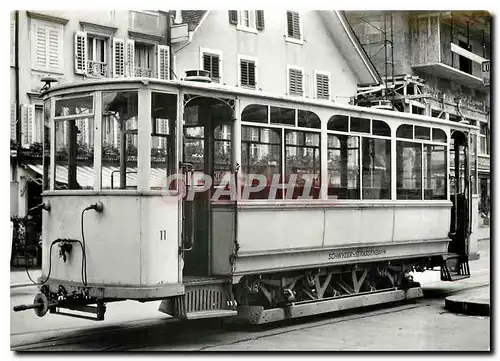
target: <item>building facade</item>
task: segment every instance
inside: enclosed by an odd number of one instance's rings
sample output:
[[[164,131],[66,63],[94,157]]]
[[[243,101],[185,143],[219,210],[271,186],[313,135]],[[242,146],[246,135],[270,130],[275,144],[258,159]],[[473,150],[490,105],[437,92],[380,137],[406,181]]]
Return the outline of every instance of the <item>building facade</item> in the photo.
[[[490,85],[489,73],[491,52],[491,18],[488,12],[470,12],[448,11],[430,12],[416,11],[362,11],[360,12],[346,12],[346,16],[360,42],[384,81],[380,87],[363,86],[359,89],[357,101],[359,105],[380,107],[456,121],[466,121],[478,127],[480,131],[477,139],[473,139],[471,148],[473,153],[477,152],[477,164],[473,164],[477,173],[473,173],[474,181],[472,185],[474,203],[477,202],[477,223],[476,234],[490,234],[479,228],[489,225],[490,185]]]

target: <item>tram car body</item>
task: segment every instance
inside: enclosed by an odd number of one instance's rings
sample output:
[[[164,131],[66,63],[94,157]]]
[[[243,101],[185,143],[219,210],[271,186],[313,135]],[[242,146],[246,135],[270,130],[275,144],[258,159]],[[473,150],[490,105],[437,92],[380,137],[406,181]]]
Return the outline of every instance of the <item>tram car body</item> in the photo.
[[[424,116],[338,104],[326,101],[271,95],[213,84],[139,79],[114,79],[53,87],[44,94],[44,126],[43,258],[40,291],[33,304],[16,309],[34,308],[38,316],[70,310],[90,313],[100,321],[111,302],[129,299],[143,302],[161,300],[160,311],[182,319],[233,315],[254,324],[336,310],[420,297],[423,290],[409,276],[409,272],[441,267],[441,280],[450,281],[469,276],[468,261],[472,220],[470,136],[478,131],[474,126]]]

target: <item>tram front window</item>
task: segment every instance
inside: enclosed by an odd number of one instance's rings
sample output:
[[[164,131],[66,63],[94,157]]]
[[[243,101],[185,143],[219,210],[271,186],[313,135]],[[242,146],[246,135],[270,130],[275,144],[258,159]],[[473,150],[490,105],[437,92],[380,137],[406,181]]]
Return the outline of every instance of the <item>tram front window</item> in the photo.
[[[138,95],[137,91],[117,91],[115,92],[103,92],[102,98],[102,189],[137,189],[138,178],[137,169],[138,141],[138,120],[137,116],[138,108]]]
[[[95,174],[94,165],[94,138],[93,95],[88,96],[76,97],[56,100],[55,105],[55,138],[54,142],[55,146],[55,189],[62,189],[79,190],[92,189],[94,185]]]
[[[169,185],[165,184],[167,177],[175,172],[176,167],[175,160],[175,136],[177,109],[177,95],[171,94],[152,92],[151,101],[151,119],[152,123],[151,134],[151,156],[150,179],[150,186],[152,190],[160,190],[168,186],[172,186],[175,184]]]

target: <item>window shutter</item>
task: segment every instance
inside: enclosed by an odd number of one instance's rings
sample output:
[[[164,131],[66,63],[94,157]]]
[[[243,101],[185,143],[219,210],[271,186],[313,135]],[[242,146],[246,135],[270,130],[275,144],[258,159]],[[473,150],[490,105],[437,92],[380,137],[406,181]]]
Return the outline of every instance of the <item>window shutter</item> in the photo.
[[[248,69],[249,85],[255,87],[256,83],[255,78],[255,63],[251,62],[249,63],[248,64]]]
[[[131,39],[127,39],[126,48],[126,60],[125,64],[126,68],[125,76],[130,77],[134,77],[135,75],[135,41]]]
[[[38,68],[47,68],[47,43],[48,33],[47,29],[36,24],[35,23],[34,29],[35,33],[35,37],[34,42],[35,40],[34,48],[35,46],[35,57],[34,62],[35,62],[34,66]]]
[[[120,77],[125,75],[124,43],[124,39],[113,38],[113,77]]]
[[[241,60],[240,64],[241,80],[241,85],[244,86],[255,87],[256,83],[255,82],[255,63],[253,62],[248,61],[244,60]]]
[[[238,22],[238,11],[230,10],[229,11],[229,20],[230,24],[232,24],[236,25]]]
[[[38,108],[34,107],[33,128],[33,139],[32,141],[37,143],[41,143],[43,138],[42,137],[42,133],[43,113],[43,108]]]
[[[11,41],[10,46],[11,44],[10,53],[10,64],[11,66],[15,66],[15,50],[16,46],[15,39],[15,21],[14,23],[12,20],[10,29],[11,33],[11,37],[10,39]]]
[[[170,79],[170,66],[169,59],[170,61],[169,47],[164,45],[159,45],[158,48],[158,66],[157,64],[158,73],[157,75],[159,79],[168,80]]]
[[[316,74],[316,90],[317,98],[320,99],[329,99],[329,78],[327,75],[323,74]]]
[[[21,146],[26,147],[33,142],[33,131],[35,120],[34,122],[35,112],[35,106],[28,104],[23,104],[21,108],[22,129]]]
[[[11,110],[10,108],[11,116],[11,139],[15,141],[17,140],[16,138],[16,134],[17,112],[17,104],[18,103],[14,102],[12,103],[11,104]]]
[[[289,94],[292,95],[298,95],[303,96],[302,73],[300,70],[294,69],[289,69]]]
[[[291,11],[287,11],[287,29],[288,37],[294,38],[297,39],[301,39],[300,28],[300,16],[298,12]]]
[[[216,55],[208,54],[204,54],[203,57],[203,66],[204,70],[210,71],[210,75],[212,79],[217,81],[220,77],[219,65],[220,61],[219,57]]]
[[[61,60],[62,46],[62,35],[60,30],[52,28],[48,28],[48,58],[47,60],[49,69],[61,69],[61,63],[60,58]]]
[[[257,10],[256,13],[256,28],[259,30],[263,30],[264,28],[264,11],[262,10]]]
[[[75,54],[75,73],[80,74],[87,74],[87,36],[86,32],[77,31],[75,34],[74,50]]]

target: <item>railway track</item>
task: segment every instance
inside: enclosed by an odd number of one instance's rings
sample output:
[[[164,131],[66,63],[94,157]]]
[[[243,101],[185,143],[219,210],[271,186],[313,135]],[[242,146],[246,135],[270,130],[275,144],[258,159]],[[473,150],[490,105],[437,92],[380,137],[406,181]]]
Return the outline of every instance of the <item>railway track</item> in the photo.
[[[53,336],[38,341],[19,344],[11,347],[11,351],[117,351],[161,349],[166,350],[184,350],[197,351],[223,345],[228,345],[315,327],[410,310],[419,308],[436,306],[436,301],[446,296],[459,292],[487,286],[490,283],[486,282],[454,290],[440,289],[424,289],[424,297],[416,301],[384,305],[341,312],[337,312],[332,319],[332,314],[326,314],[299,319],[285,321],[267,325],[252,326],[232,324],[220,319],[195,320],[187,322],[181,322],[175,319],[149,319],[131,322],[122,325],[108,326],[101,328],[83,329],[74,329],[62,335]]]

